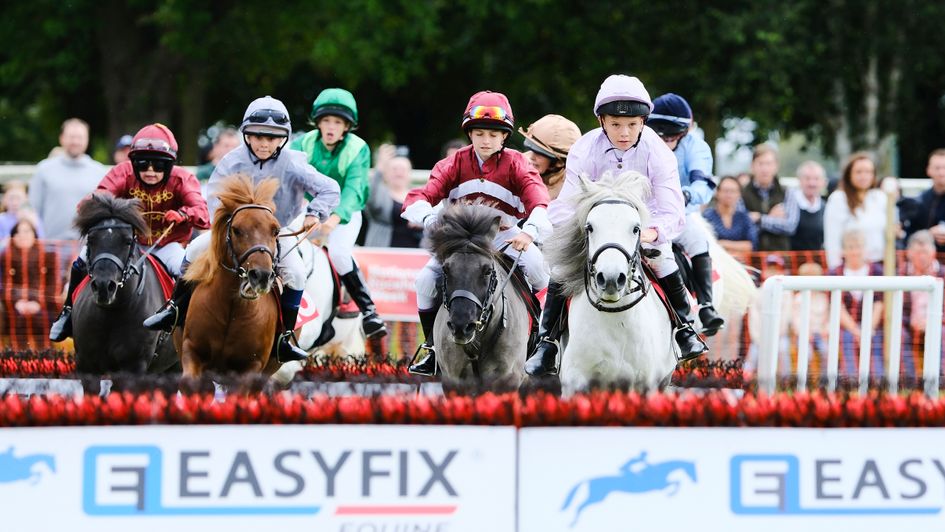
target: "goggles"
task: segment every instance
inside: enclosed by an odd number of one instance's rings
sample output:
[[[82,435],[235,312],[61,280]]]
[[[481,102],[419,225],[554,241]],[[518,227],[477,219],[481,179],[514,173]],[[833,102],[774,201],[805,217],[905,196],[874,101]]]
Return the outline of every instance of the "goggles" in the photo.
[[[496,106],[484,106],[480,105],[472,108],[468,114],[468,118],[472,120],[485,119],[492,119],[509,122],[509,120],[506,112],[502,107]]]
[[[159,173],[165,173],[173,167],[173,161],[162,159],[141,158],[137,158],[131,160],[134,169],[139,172],[147,171],[150,168]]]
[[[281,111],[269,109],[262,109],[253,112],[246,119],[249,123],[260,124],[264,124],[271,120],[274,123],[280,125],[287,125],[289,122],[289,117]]]
[[[169,143],[162,139],[146,138],[142,138],[135,141],[131,144],[131,151],[153,151],[169,153],[173,153],[174,151]]]

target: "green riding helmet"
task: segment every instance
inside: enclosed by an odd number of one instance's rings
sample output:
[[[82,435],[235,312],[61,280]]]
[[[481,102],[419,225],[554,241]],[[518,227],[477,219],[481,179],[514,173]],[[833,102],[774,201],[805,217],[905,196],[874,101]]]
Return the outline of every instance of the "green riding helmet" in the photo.
[[[358,125],[358,114],[356,101],[352,93],[344,89],[338,88],[330,88],[322,91],[316,98],[313,103],[310,118],[316,124],[320,118],[327,115],[337,116],[347,121],[351,124],[351,129],[355,129]]]

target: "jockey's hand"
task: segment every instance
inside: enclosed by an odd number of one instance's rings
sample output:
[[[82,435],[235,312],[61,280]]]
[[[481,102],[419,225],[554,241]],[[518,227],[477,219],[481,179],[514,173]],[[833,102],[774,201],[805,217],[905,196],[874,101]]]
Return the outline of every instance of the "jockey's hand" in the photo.
[[[656,241],[658,237],[658,230],[651,228],[646,228],[641,231],[640,239],[641,243],[652,243]]]
[[[185,214],[180,211],[173,210],[169,210],[164,213],[164,220],[173,223],[178,224],[185,221],[187,218],[186,214]]]
[[[317,230],[320,223],[318,217],[312,215],[308,215],[304,218],[302,226],[303,232],[308,230],[314,226]]]
[[[327,236],[337,227],[341,220],[339,216],[335,214],[331,214],[325,222],[321,224],[319,231],[322,235]]]
[[[511,247],[517,251],[522,251],[526,250],[533,241],[532,237],[526,233],[523,232],[510,239],[506,240],[511,246]]]

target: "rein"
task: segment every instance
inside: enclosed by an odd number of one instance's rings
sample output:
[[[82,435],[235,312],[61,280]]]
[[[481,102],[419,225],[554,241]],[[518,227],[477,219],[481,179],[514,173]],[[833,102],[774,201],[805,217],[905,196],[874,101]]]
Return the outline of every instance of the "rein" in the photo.
[[[276,249],[275,253],[267,246],[262,244],[258,244],[251,247],[238,256],[237,255],[232,242],[232,225],[235,218],[238,213],[244,210],[257,209],[263,210],[273,215],[273,210],[266,206],[255,204],[240,205],[229,216],[226,223],[226,250],[234,266],[232,268],[222,261],[220,265],[226,270],[236,275],[239,279],[244,280],[248,277],[248,271],[241,266],[251,255],[258,252],[268,254],[272,260],[273,264],[278,263],[278,257],[281,256],[281,251],[278,238],[276,240]]]
[[[610,313],[617,313],[625,311],[635,306],[646,297],[650,285],[646,280],[642,265],[642,256],[641,243],[638,237],[635,249],[632,254],[619,244],[615,243],[607,243],[597,249],[587,261],[584,270],[584,277],[585,293],[591,305],[599,311]],[[627,303],[617,306],[608,306],[603,303],[601,294],[594,288],[591,280],[596,272],[596,261],[603,252],[610,249],[617,249],[627,260],[629,269],[627,277],[628,281],[628,286],[632,286],[621,298],[634,293],[639,292],[637,296]],[[602,204],[618,204],[634,207],[629,201],[618,199],[605,199],[594,203],[590,210]],[[585,229],[585,237],[589,239],[590,227]],[[596,293],[596,299],[592,298],[592,292]]]

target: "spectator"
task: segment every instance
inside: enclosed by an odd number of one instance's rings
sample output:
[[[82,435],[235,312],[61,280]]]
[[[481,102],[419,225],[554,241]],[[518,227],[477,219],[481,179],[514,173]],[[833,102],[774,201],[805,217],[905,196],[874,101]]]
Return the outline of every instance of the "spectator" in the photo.
[[[887,197],[878,187],[876,176],[875,165],[869,154],[860,151],[852,155],[844,167],[838,189],[829,196],[824,213],[824,245],[828,268],[838,268],[841,263],[841,237],[847,229],[856,228],[861,229],[865,239],[865,260],[872,262],[881,261],[884,253]]]
[[[759,225],[759,236],[757,249],[761,251],[782,251],[790,249],[790,237],[794,232],[798,223],[799,211],[794,194],[790,194],[781,186],[778,176],[778,161],[775,149],[769,145],[761,144],[755,148],[751,165],[752,177],[751,183],[742,189],[742,199],[752,221]]]
[[[241,146],[242,141],[238,131],[232,127],[226,127],[219,132],[213,142],[213,145],[208,155],[209,162],[197,167],[196,172],[196,176],[199,181],[203,183],[207,181],[212,174],[214,169],[222,157],[231,151]]]
[[[827,342],[829,335],[828,327],[829,323],[829,298],[826,292],[810,291],[809,330],[809,341],[812,348],[812,354],[819,355],[821,364],[821,374],[824,375],[826,357],[828,353]],[[800,265],[797,272],[798,276],[822,276],[824,272],[821,265],[813,262],[807,262]],[[794,337],[798,336],[802,323],[802,316],[800,312],[790,312],[792,333]],[[792,310],[800,310],[802,302],[802,292],[794,293],[792,304]],[[813,369],[812,363],[809,368]],[[812,362],[815,357],[811,357]]]
[[[746,212],[738,209],[739,202],[741,198],[741,189],[736,178],[731,176],[723,176],[717,185],[715,206],[705,210],[703,216],[712,226],[720,246],[730,253],[743,255],[754,250],[757,246],[758,234],[757,228],[753,223]]]
[[[931,188],[923,192],[916,198],[914,212],[908,215],[903,211],[903,223],[907,233],[907,237],[918,231],[926,229],[930,230],[938,252],[945,252],[945,149],[936,149],[930,154],[927,165],[926,172],[932,183]]]
[[[36,229],[28,218],[22,218],[10,233],[11,245],[0,254],[0,264],[2,275],[0,302],[5,320],[2,331],[6,344],[15,350],[32,349],[38,350],[51,347],[46,334],[56,308],[55,299],[61,288],[61,281],[55,252],[45,250],[43,246],[38,244]]]
[[[88,124],[80,119],[73,118],[65,121],[62,125],[59,141],[64,151],[64,155],[43,160],[38,164],[29,186],[29,203],[36,211],[49,239],[78,239],[78,232],[71,226],[77,205],[84,197],[94,190],[106,172],[107,168],[86,154],[89,138]]]
[[[410,178],[412,167],[410,160],[402,156],[394,156],[395,150],[393,146],[385,144],[378,149],[376,169],[373,176],[370,194],[365,211],[369,222],[364,245],[372,247],[385,247],[418,248],[423,234],[422,228],[410,224],[400,216],[405,198],[411,187]]]
[[[446,158],[451,156],[457,151],[467,145],[466,141],[462,139],[452,139],[444,143],[441,149],[441,158]]]
[[[901,369],[907,376],[916,376],[920,374],[920,366],[919,361],[922,357],[925,338],[929,293],[916,291],[917,292],[905,292],[903,296],[903,358]],[[936,259],[936,246],[933,234],[928,230],[920,230],[910,236],[907,243],[906,254],[907,261],[899,268],[899,275],[927,275],[945,279],[945,269]]]
[[[27,189],[25,183],[15,180],[7,183],[5,187],[5,192],[0,203],[0,231],[0,235],[6,236],[11,234],[14,227],[21,218],[28,217],[35,228],[39,238],[43,238],[44,233],[34,211],[26,206],[27,196]]]
[[[112,154],[112,164],[117,165],[128,160],[129,160],[129,154],[133,141],[132,135],[128,134],[124,134],[117,141]]]
[[[842,295],[840,322],[841,334],[841,346],[840,375],[857,375],[859,346],[861,339],[861,320],[863,304],[863,291],[845,291]],[[867,236],[861,228],[851,227],[845,230],[841,238],[842,264],[830,270],[829,275],[853,277],[874,276],[883,276],[882,265],[868,262],[866,252]],[[883,349],[882,332],[880,326],[883,316],[883,305],[882,296],[877,297],[874,293],[873,302],[871,353],[871,373],[877,376],[882,376],[883,368]]]
[[[814,161],[805,161],[797,168],[797,176],[799,183],[799,190],[792,192],[796,196],[796,200],[799,210],[799,217],[797,227],[791,238],[791,251],[815,250],[823,249],[824,233],[824,213],[826,204],[822,196],[826,183],[826,173],[822,165]]]

